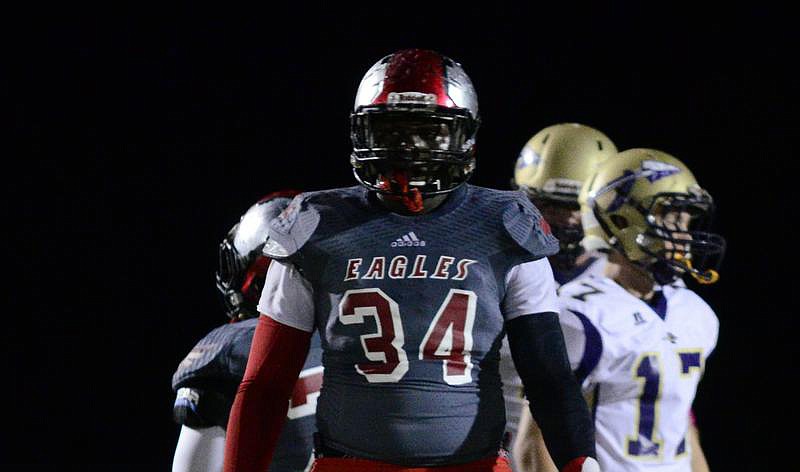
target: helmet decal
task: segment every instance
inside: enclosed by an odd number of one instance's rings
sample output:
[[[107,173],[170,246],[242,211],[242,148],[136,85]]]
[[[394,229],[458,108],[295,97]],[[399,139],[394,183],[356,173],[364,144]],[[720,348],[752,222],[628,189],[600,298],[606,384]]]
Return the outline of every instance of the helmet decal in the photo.
[[[599,195],[611,190],[616,190],[616,196],[607,209],[608,212],[613,212],[618,210],[628,199],[631,190],[636,181],[637,174],[629,170],[626,170],[622,177],[613,181],[598,193]]]
[[[435,104],[452,107],[453,103],[447,94],[443,79],[444,74],[446,73],[442,58],[439,54],[432,51],[413,49],[406,49],[398,52],[392,56],[385,73],[383,89],[373,102],[373,104],[393,103],[416,103],[420,100],[426,104],[435,98]]]
[[[641,175],[647,178],[652,183],[663,178],[680,173],[681,169],[676,166],[663,162],[652,160],[644,160],[641,166],[642,170]]]
[[[521,152],[516,164],[516,169],[522,169],[527,167],[534,166],[538,165],[541,161],[541,156],[533,148],[525,147]]]

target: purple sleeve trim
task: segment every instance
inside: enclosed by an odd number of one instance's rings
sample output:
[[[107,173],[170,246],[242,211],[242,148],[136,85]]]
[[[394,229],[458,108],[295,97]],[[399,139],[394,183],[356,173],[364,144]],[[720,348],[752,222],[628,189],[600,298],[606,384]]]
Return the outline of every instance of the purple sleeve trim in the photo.
[[[581,384],[598,364],[602,353],[603,348],[601,335],[588,318],[583,314],[574,310],[570,310],[580,321],[583,326],[585,341],[585,348],[580,362],[574,373]]]

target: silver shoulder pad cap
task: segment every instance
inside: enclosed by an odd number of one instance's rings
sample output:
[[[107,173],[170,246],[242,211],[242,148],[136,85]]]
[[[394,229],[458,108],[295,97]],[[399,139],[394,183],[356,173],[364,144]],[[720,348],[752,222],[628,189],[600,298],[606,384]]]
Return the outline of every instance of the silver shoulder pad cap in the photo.
[[[263,255],[274,259],[282,259],[287,257],[290,255],[289,251],[276,241],[272,238],[268,238],[263,246],[262,253]]]

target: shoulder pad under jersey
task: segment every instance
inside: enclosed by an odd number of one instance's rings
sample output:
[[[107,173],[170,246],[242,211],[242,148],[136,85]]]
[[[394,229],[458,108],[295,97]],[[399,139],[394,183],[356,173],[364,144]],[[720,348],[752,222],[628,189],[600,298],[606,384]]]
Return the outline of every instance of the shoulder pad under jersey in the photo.
[[[503,224],[510,237],[521,247],[536,258],[546,257],[557,253],[559,249],[559,242],[552,233],[549,225],[523,192],[514,192],[518,194],[503,211]]]
[[[269,227],[269,222],[280,214],[292,201],[292,197],[276,196],[271,194],[250,207],[240,219],[237,225],[233,241],[234,246],[240,254],[245,255],[249,254],[263,244],[267,236]]]
[[[284,259],[296,253],[311,237],[319,224],[320,218],[318,211],[308,201],[305,194],[300,194],[294,198],[290,204],[274,219],[270,223],[267,240],[262,252],[266,256],[276,259]]]

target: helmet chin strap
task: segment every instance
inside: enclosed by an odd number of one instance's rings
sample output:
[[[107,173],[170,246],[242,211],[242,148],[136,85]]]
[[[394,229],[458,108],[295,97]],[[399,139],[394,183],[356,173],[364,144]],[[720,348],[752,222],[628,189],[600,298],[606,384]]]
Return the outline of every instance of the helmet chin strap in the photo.
[[[702,272],[692,267],[691,259],[677,252],[673,257],[674,261],[681,263],[683,268],[687,272],[699,283],[705,285],[714,284],[719,280],[719,276],[718,272],[712,269],[708,269]],[[665,285],[672,282],[679,277],[673,268],[674,266],[662,260],[658,260],[648,267],[658,284]]]
[[[409,180],[406,171],[394,170],[390,178],[383,180],[380,186],[381,190],[391,191],[393,186],[398,187],[399,192],[392,192],[392,194],[383,196],[385,198],[400,202],[410,213],[415,214],[422,213],[425,209],[422,195],[418,188],[409,188]],[[394,181],[394,186],[391,182]]]
[[[690,275],[701,284],[714,284],[719,280],[719,276],[718,272],[712,269],[709,269],[703,272],[693,268],[690,258],[686,257],[680,253],[676,253],[673,257],[676,261],[683,263],[689,270]]]

